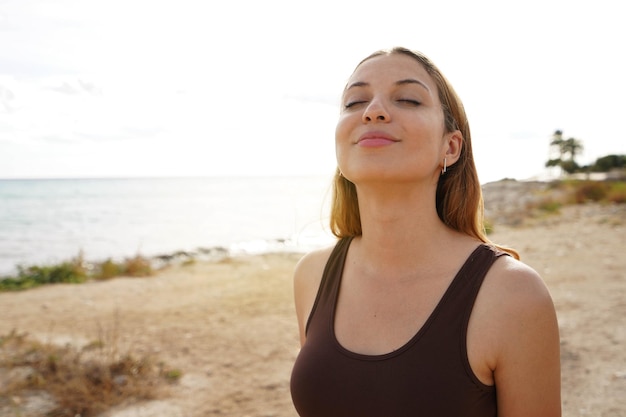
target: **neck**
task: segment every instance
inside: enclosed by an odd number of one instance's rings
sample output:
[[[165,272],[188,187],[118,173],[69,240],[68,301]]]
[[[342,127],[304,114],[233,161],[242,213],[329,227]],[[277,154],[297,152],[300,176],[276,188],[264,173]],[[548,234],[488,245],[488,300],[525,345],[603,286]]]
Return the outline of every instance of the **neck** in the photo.
[[[459,234],[446,226],[437,215],[435,196],[436,188],[431,186],[426,189],[421,189],[413,184],[407,186],[357,187],[362,230],[362,235],[358,243],[359,251],[362,257],[368,264],[383,268],[414,270],[422,265],[428,265],[436,257],[449,250],[462,239],[458,239]]]

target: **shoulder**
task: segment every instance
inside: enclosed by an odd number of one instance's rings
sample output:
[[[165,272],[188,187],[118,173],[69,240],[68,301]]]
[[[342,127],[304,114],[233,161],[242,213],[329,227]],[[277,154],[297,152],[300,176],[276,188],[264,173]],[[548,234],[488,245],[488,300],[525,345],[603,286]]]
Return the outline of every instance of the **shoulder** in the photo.
[[[485,280],[485,291],[491,294],[490,302],[495,304],[499,310],[511,311],[520,313],[533,311],[531,307],[538,308],[553,308],[552,304],[552,300],[547,287],[540,275],[530,266],[510,256],[501,256],[496,261],[488,273]]]
[[[489,341],[485,348],[487,362],[492,371],[498,391],[498,408],[502,415],[517,416],[535,415],[550,416],[560,416],[560,349],[558,324],[554,305],[546,284],[537,272],[529,266],[508,256],[501,256],[494,264],[487,275],[476,302],[476,308],[479,313],[475,326]]]
[[[476,307],[481,311],[486,313],[488,323],[491,328],[497,330],[497,334],[501,336],[502,346],[517,339],[522,334],[522,330],[541,332],[542,327],[551,329],[556,319],[555,308],[549,291],[543,279],[532,267],[510,256],[501,256],[495,262],[487,274],[476,301]]]
[[[480,316],[482,323],[477,326],[490,331],[492,342],[491,359],[492,369],[499,369],[502,373],[513,363],[524,360],[531,362],[542,356],[544,360],[550,357],[549,351],[558,358],[559,342],[559,330],[553,301],[545,283],[539,274],[530,266],[509,256],[500,256],[488,272],[476,302],[477,309],[482,312]]]
[[[532,267],[510,256],[499,256],[488,271],[475,302],[470,322],[479,334],[489,334],[489,342],[487,346],[489,360],[492,370],[497,365],[498,359],[503,357],[507,351],[536,337],[541,337],[544,332],[551,333],[556,330],[556,313],[550,293],[543,279]]]
[[[332,252],[335,247],[329,247],[308,253],[302,257],[296,265],[294,272],[294,299],[299,328],[301,343],[304,343],[306,330],[306,323],[313,307],[322,278],[325,267]]]
[[[533,268],[508,256],[502,256],[496,261],[485,280],[485,297],[481,302],[492,311],[487,321],[492,326],[493,344],[491,363],[498,394],[498,408],[502,415],[513,416],[539,415],[544,416],[560,416],[560,343],[558,323],[553,302],[547,287],[543,280]]]
[[[304,255],[297,263],[294,272],[294,285],[297,287],[308,287],[312,286],[316,288],[318,287],[322,277],[324,269],[332,252],[334,247],[325,248],[310,252]]]
[[[470,323],[476,334],[484,335],[484,349],[485,357],[491,369],[496,369],[518,355],[517,349],[525,349],[527,345],[550,339],[558,338],[558,328],[555,310],[551,296],[546,285],[540,275],[528,265],[509,256],[501,256],[495,262],[487,274],[478,294],[471,317]]]

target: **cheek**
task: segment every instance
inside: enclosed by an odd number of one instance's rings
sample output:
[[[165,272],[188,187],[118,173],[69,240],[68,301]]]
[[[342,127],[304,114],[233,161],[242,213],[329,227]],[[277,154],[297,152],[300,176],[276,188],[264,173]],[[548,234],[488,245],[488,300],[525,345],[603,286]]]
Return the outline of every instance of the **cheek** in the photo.
[[[342,155],[342,151],[345,146],[346,141],[344,140],[340,131],[339,124],[336,129],[335,136],[335,152],[337,161],[340,162]]]
[[[335,129],[335,149],[336,157],[337,161],[340,166],[343,158],[344,151],[349,145],[349,129],[346,122],[346,118],[340,116]]]
[[[348,127],[347,118],[343,115],[341,115],[338,120],[336,125],[335,132],[335,140],[337,144],[346,140],[347,140],[348,132]]]

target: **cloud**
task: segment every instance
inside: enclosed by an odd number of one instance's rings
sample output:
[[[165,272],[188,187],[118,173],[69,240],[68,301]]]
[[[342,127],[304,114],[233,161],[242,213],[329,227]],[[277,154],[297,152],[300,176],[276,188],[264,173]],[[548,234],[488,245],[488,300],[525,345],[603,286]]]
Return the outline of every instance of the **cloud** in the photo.
[[[0,112],[11,113],[15,110],[11,103],[15,100],[15,94],[9,89],[0,85]]]
[[[141,127],[126,127],[122,130],[127,133],[134,138],[150,138],[155,137],[161,134],[169,132],[164,128],[153,126],[143,126]]]
[[[168,129],[158,126],[150,125],[138,126],[140,125],[126,126],[111,126],[99,129],[95,126],[87,124],[82,125],[69,127],[65,130],[51,134],[45,134],[37,136],[34,139],[41,142],[70,144],[70,143],[83,144],[93,143],[118,142],[123,142],[127,143],[141,140],[158,138],[168,133]]]
[[[67,137],[56,135],[44,135],[39,138],[40,141],[52,144],[64,144],[62,145],[72,144],[76,142],[75,140],[69,139]]]
[[[486,156],[485,165],[501,168],[496,175],[509,176],[505,146],[535,146],[523,156],[536,159],[542,168],[545,142],[557,126],[604,152],[622,153],[626,142],[608,122],[622,119],[623,107],[619,101],[626,93],[623,59],[616,51],[625,31],[618,13],[595,16],[593,34],[589,31],[562,32],[563,25],[589,28],[587,6],[562,2],[559,6],[527,5],[515,22],[509,20],[512,9],[495,8],[495,17],[473,12],[481,6],[456,1],[454,15],[448,14],[450,30],[442,31],[440,21],[426,17],[441,15],[452,7],[448,1],[415,6],[392,0],[385,9],[372,15],[369,0],[336,2],[329,7],[277,0],[266,3],[244,0],[245,14],[237,2],[221,2],[208,13],[197,0],[181,0],[177,2],[64,0],[0,0],[0,146],[0,157],[29,162],[34,152],[41,156],[39,167],[25,162],[13,165],[45,175],[48,163],[51,175],[60,175],[60,162],[81,151],[85,160],[94,156],[127,157],[150,150],[149,157],[132,168],[142,173],[186,173],[331,171],[334,165],[333,135],[342,88],[357,62],[374,50],[399,44],[422,49],[442,68],[462,97],[470,118],[476,149]],[[91,160],[62,175],[99,175],[119,171]],[[532,163],[516,157],[523,169]],[[0,176],[8,175],[6,166],[0,165]],[[416,16],[424,16],[416,26]]]
[[[79,94],[80,90],[77,89],[66,82],[64,82],[61,86],[55,87],[48,87],[49,90],[65,94],[72,95]]]
[[[97,87],[94,83],[86,82],[78,78],[75,83],[71,83],[67,81],[62,82],[61,84],[53,87],[46,87],[46,89],[60,93],[70,95],[76,95],[80,94],[85,93],[93,95],[101,95],[102,93],[101,89]]]

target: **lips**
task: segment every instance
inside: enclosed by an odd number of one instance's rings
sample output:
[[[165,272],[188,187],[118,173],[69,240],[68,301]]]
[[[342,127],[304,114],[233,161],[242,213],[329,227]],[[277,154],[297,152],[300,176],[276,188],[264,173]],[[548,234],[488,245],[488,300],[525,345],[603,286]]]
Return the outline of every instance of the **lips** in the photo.
[[[387,146],[392,144],[398,142],[398,140],[391,136],[383,132],[367,132],[358,138],[357,145],[364,147],[378,147]]]

